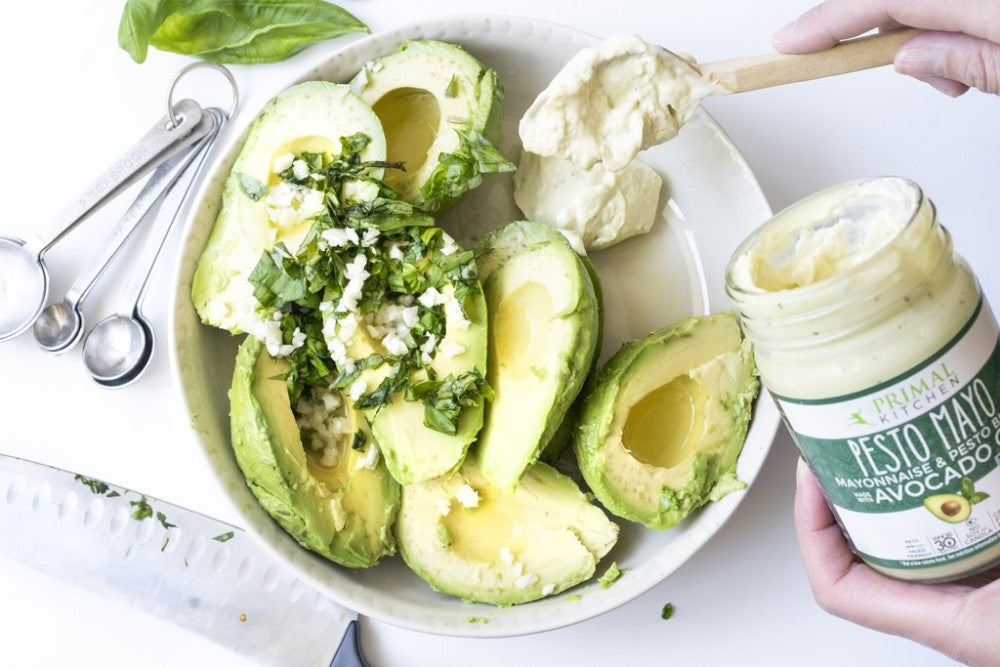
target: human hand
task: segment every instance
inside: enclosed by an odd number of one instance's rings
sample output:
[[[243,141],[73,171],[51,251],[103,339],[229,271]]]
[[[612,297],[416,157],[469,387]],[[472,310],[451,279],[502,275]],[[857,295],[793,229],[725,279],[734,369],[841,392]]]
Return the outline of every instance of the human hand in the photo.
[[[1000,2],[992,0],[826,0],[776,32],[773,44],[778,51],[788,53],[807,53],[831,47],[840,41],[863,33],[873,28],[884,30],[907,26],[928,30],[905,43],[895,56],[895,66],[898,72],[910,75],[953,97],[963,94],[971,86],[989,93],[1000,94]]]
[[[816,602],[827,612],[875,630],[909,638],[971,665],[1000,665],[1000,641],[997,630],[1000,620],[1000,579],[977,588],[987,577],[967,580],[967,584],[924,584],[904,582],[886,577],[858,560],[850,550],[823,496],[816,478],[800,458],[797,471],[797,488],[794,513],[799,545]]]

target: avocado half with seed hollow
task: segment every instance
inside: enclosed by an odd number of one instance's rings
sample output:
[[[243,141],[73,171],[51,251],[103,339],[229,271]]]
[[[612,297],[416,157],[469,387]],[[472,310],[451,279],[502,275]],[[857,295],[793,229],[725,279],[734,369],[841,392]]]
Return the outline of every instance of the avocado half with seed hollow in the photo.
[[[955,524],[962,523],[971,516],[971,502],[961,495],[952,493],[930,495],[924,499],[923,504],[934,516],[946,522]]]
[[[488,406],[485,424],[477,443],[476,453],[483,476],[493,484],[506,489],[515,487],[523,471],[538,458],[559,428],[590,371],[599,336],[601,311],[596,291],[585,264],[558,230],[544,223],[513,222],[486,237],[479,246],[477,262],[490,317],[488,380],[496,395]]]
[[[608,553],[617,540],[618,526],[611,522],[601,509],[591,504],[573,481],[542,462],[527,469],[520,484],[514,491],[503,491],[489,484],[480,474],[474,461],[468,460],[455,475],[404,487],[402,504],[395,529],[399,550],[409,567],[436,590],[468,600],[504,606],[532,601],[564,590],[592,577],[601,558]]]
[[[285,383],[280,377],[288,368],[283,361],[270,356],[259,341],[248,336],[239,349],[230,391],[232,444],[235,456],[249,487],[267,513],[301,545],[340,565],[355,568],[374,566],[382,556],[396,553],[391,528],[400,503],[400,489],[381,462],[370,469],[361,458],[368,452],[352,448],[355,430],[365,428],[363,418],[346,402],[347,434],[339,445],[339,461],[333,466],[324,465],[321,453],[305,447]],[[375,447],[369,435],[367,447]]]
[[[399,192],[404,199],[436,214],[446,211],[466,192],[479,184],[478,177],[468,178],[462,170],[450,170],[441,160],[441,156],[463,152],[459,131],[480,137],[495,147],[499,143],[502,119],[502,88],[495,71],[485,68],[479,61],[457,45],[431,40],[404,41],[396,52],[368,63],[350,83],[355,92],[372,108],[383,126],[387,142],[387,160],[403,162],[406,170],[388,169],[385,175],[386,183]]]
[[[732,312],[686,319],[627,344],[596,373],[587,389],[574,445],[581,472],[600,502],[615,515],[658,529],[672,528],[699,507],[745,486],[736,479],[736,463],[745,439],[759,385],[750,342],[743,340]]]
[[[218,215],[193,277],[191,298],[196,310],[204,323],[237,334],[254,329],[260,321],[249,277],[264,251],[281,242],[294,253],[312,225],[311,219],[289,214],[289,208],[299,211],[297,201],[276,207],[265,190],[252,196],[247,191],[247,182],[262,188],[271,188],[282,181],[275,171],[276,160],[290,153],[294,155],[307,151],[339,155],[342,150],[340,139],[360,132],[371,140],[360,154],[362,160],[384,160],[386,148],[384,135],[378,117],[348,86],[319,81],[300,83],[282,91],[266,104],[249,129],[247,137],[225,183]],[[346,183],[341,197],[361,201],[372,199],[377,193],[377,187],[370,183]],[[373,169],[371,175],[381,177],[381,170]]]

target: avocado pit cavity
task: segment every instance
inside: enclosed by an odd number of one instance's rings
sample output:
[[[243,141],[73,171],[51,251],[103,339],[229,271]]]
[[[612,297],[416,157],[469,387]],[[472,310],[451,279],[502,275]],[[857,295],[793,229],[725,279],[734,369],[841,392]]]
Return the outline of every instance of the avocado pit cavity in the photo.
[[[697,390],[697,381],[685,374],[650,392],[631,409],[623,431],[623,444],[635,459],[645,464],[667,468],[674,467],[687,458],[692,450],[693,435],[699,415],[694,395]]]
[[[381,121],[386,136],[388,161],[404,163],[405,170],[391,169],[385,173],[385,180],[388,185],[400,191],[406,191],[417,174],[428,160],[430,150],[436,140],[440,124],[441,110],[435,95],[424,89],[405,87],[391,90],[374,103],[372,108]]]

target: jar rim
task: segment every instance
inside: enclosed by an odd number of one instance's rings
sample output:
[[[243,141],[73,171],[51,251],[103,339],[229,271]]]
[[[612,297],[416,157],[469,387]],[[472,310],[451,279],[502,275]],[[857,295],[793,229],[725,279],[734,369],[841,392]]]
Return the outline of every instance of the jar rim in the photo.
[[[850,279],[851,272],[862,271],[878,260],[881,251],[910,230],[925,204],[929,204],[931,217],[936,217],[934,203],[928,200],[921,187],[913,181],[904,177],[892,176],[880,176],[852,180],[828,187],[796,201],[776,213],[745,238],[730,257],[725,273],[726,290],[731,298],[758,298],[768,296],[776,298],[787,298],[792,294],[805,297]],[[807,206],[838,191],[861,187],[865,185],[879,182],[896,182],[913,193],[914,206],[903,215],[905,222],[900,228],[881,248],[851,267],[849,271],[842,271],[806,285],[776,290],[765,290],[754,285],[742,286],[732,277],[739,258],[748,253],[759,241],[762,235]]]

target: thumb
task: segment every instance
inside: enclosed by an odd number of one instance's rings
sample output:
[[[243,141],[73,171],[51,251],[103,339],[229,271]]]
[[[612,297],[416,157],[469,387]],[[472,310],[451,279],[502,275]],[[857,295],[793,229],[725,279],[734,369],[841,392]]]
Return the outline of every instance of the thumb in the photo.
[[[897,71],[928,82],[949,95],[956,96],[965,91],[965,87],[973,87],[989,93],[1000,94],[1000,45],[961,33],[929,32],[920,35],[909,41],[896,53],[895,64]]]

